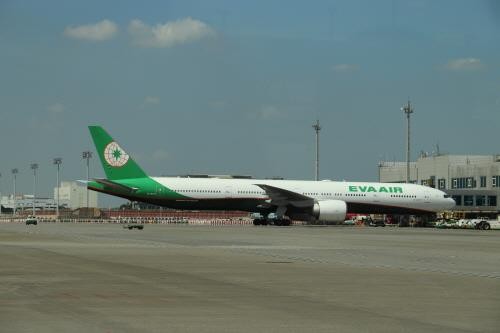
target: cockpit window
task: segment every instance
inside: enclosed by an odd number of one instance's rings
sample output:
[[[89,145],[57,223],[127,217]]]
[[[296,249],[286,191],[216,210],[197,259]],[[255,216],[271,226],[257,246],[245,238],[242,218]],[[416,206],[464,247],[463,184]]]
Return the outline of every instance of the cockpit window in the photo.
[[[452,196],[447,194],[446,194],[445,193],[444,198],[449,198]]]

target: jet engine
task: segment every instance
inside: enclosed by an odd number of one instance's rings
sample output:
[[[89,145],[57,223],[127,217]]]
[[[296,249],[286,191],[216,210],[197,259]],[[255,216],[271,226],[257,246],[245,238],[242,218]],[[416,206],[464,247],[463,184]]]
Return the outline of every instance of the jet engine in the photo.
[[[345,220],[346,215],[347,211],[347,207],[346,202],[339,200],[324,200],[318,202],[314,204],[313,209],[313,214],[319,221],[332,222],[340,222]]]

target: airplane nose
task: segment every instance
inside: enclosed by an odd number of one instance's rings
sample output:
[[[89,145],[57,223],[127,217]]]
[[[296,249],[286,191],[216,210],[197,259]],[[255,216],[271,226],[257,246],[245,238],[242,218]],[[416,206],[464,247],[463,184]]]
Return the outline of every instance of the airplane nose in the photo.
[[[449,208],[452,208],[456,206],[456,203],[454,199],[450,198],[449,197],[447,201],[448,201]]]

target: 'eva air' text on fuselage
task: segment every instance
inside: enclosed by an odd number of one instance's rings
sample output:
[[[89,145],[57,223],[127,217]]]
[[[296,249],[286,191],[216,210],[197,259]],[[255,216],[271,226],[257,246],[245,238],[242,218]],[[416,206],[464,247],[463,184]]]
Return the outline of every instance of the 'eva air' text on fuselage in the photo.
[[[396,187],[388,186],[390,187],[380,186],[348,186],[349,192],[366,192],[387,193],[403,193],[403,191],[402,187]]]

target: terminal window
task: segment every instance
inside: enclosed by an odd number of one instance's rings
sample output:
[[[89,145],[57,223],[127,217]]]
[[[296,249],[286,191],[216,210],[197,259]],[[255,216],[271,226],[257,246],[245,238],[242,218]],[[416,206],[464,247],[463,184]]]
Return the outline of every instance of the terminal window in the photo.
[[[438,188],[441,189],[445,189],[446,184],[446,180],[444,179],[439,179],[438,182]]]
[[[492,179],[492,187],[500,187],[500,176],[493,176]]]
[[[488,196],[488,206],[497,206],[497,196]]]
[[[482,188],[486,187],[486,176],[481,176],[480,179],[480,187],[484,187]]]
[[[477,195],[476,198],[476,206],[486,206],[486,197],[483,195]]]
[[[475,188],[476,186],[476,180],[472,177],[464,177],[460,178],[453,178],[452,181],[452,188]]]
[[[473,206],[474,204],[473,196],[471,195],[464,195],[464,206]]]
[[[460,195],[453,195],[452,198],[455,202],[457,206],[461,206],[462,204],[462,196]]]

